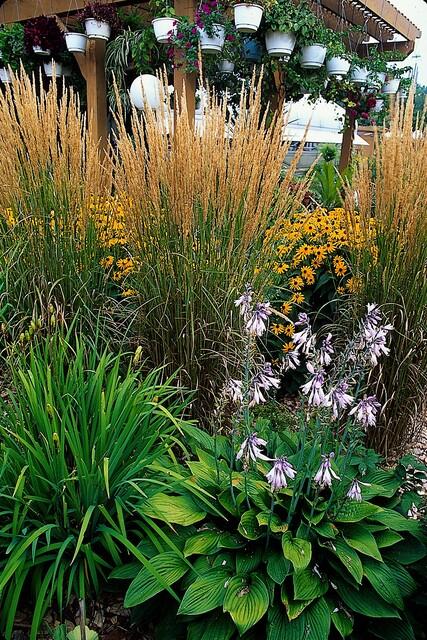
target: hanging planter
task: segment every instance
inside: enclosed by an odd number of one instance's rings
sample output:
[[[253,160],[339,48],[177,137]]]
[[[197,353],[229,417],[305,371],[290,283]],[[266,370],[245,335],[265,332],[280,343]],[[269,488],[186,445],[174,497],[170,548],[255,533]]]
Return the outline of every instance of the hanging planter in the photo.
[[[261,43],[256,40],[253,40],[248,38],[244,40],[243,47],[243,52],[245,60],[252,63],[257,64],[261,63],[262,57],[262,53],[263,51]]]
[[[87,44],[88,40],[88,35],[76,32],[65,32],[65,39],[68,51],[75,53],[86,53]]]
[[[259,5],[250,3],[239,3],[234,6],[234,22],[237,31],[244,33],[254,33],[259,29],[263,14],[263,7]]]
[[[320,68],[324,64],[326,56],[327,51],[327,47],[321,44],[313,44],[301,47],[301,56],[300,63],[302,68],[307,69],[316,69]]]
[[[230,74],[234,72],[235,64],[234,62],[226,60],[221,60],[218,66],[219,70],[221,73]]]
[[[162,104],[161,95],[161,85],[160,81],[156,76],[149,74],[142,74],[135,79],[132,84],[129,91],[131,101],[134,107],[139,110],[144,110],[147,105],[154,110],[158,110]]]
[[[332,56],[326,60],[326,67],[327,75],[331,77],[341,78],[345,77],[348,73],[351,65],[350,61],[343,57],[339,56]]]
[[[62,77],[63,75],[63,67],[61,63],[52,59],[48,62],[44,62],[43,65],[46,76],[50,78],[55,77]]]
[[[384,104],[385,101],[382,99],[377,99],[376,102],[374,109],[373,107],[373,112],[378,113],[379,113],[383,110]]]
[[[44,57],[48,57],[51,56],[51,49],[46,49],[38,45],[33,45],[33,52],[37,55]]]
[[[384,83],[380,92],[386,95],[391,95],[395,94],[399,91],[400,83],[400,78],[394,78],[388,80]]]
[[[176,34],[177,24],[177,19],[174,17],[159,17],[152,20],[152,24],[157,42],[161,44],[169,44],[171,35]]]
[[[86,33],[89,39],[99,39],[108,41],[111,35],[111,27],[109,23],[103,21],[99,21],[93,18],[85,20],[85,27]]]
[[[294,33],[268,30],[265,36],[265,41],[268,54],[272,57],[283,58],[287,61],[295,48],[296,41],[296,37]]]
[[[200,44],[202,52],[210,54],[215,54],[221,52],[225,42],[225,29],[223,25],[215,23],[212,28],[211,35],[209,35],[205,29],[198,27],[199,34],[200,40]]]
[[[351,72],[350,79],[354,84],[363,85],[368,84],[369,74],[369,70],[364,66],[354,66]]]
[[[12,82],[12,80],[10,72],[5,68],[0,68],[0,82],[7,84]]]
[[[98,39],[108,41],[112,33],[117,31],[121,25],[118,17],[117,10],[114,6],[97,2],[94,2],[87,5],[83,10],[79,12],[78,17],[79,22],[85,26],[87,36],[91,39]]]

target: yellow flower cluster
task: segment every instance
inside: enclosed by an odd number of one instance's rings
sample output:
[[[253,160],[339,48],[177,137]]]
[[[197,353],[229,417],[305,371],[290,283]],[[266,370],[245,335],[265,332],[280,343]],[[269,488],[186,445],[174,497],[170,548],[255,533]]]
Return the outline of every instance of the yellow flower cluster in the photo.
[[[94,198],[90,201],[89,208],[89,212],[95,223],[97,230],[100,243],[105,247],[110,248],[118,245],[122,246],[127,244],[127,237],[125,215],[125,208],[131,207],[131,202],[127,199],[115,197],[109,198]]]

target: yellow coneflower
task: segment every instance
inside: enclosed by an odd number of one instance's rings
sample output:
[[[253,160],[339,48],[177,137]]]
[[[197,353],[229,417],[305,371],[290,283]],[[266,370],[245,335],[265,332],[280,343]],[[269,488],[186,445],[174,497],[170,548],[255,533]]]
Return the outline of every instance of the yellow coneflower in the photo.
[[[286,301],[282,304],[281,309],[282,313],[287,316],[289,316],[292,310],[292,302],[288,301]]]
[[[299,276],[294,276],[289,279],[289,288],[293,291],[298,291],[302,290],[304,286],[304,282],[302,278]]]
[[[271,326],[271,331],[274,335],[278,336],[279,335],[285,331],[285,328],[283,324],[281,324],[273,323]]]
[[[295,348],[295,344],[291,341],[289,342],[288,342],[283,345],[283,349],[284,353],[288,353],[289,351],[293,351]]]
[[[302,304],[305,300],[305,295],[299,292],[298,293],[294,293],[291,298],[291,302],[297,304]]]
[[[289,337],[291,337],[294,335],[295,329],[294,325],[293,324],[289,324],[284,327],[284,334]]]

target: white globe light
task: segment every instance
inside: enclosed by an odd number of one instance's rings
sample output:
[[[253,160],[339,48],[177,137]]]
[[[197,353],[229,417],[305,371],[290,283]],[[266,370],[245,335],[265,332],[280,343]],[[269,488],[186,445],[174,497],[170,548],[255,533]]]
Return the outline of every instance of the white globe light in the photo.
[[[132,104],[139,110],[144,110],[146,103],[151,109],[155,110],[159,109],[162,104],[161,95],[161,85],[160,81],[156,76],[148,74],[144,74],[137,77],[133,82],[129,91]]]

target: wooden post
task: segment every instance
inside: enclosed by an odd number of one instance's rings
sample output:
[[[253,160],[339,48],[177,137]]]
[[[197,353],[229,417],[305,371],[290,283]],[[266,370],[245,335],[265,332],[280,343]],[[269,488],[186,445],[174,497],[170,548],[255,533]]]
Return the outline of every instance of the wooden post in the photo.
[[[98,39],[89,40],[86,55],[85,74],[87,86],[87,108],[89,133],[93,141],[99,144],[100,151],[106,150],[108,142],[107,105],[107,94],[105,64],[106,41]]]
[[[184,96],[185,96],[186,107],[190,126],[194,128],[195,114],[195,100],[197,73],[187,73],[180,67],[174,69],[174,110],[176,115],[181,107]],[[188,17],[190,20],[194,20],[196,5],[196,0],[174,0],[174,6],[177,17],[182,16]],[[178,54],[175,58],[175,62],[179,64],[181,62]]]
[[[341,154],[339,164],[339,171],[342,172],[349,166],[351,159],[353,143],[354,134],[355,130],[355,116],[349,112],[347,108],[346,115],[349,124],[345,129],[343,133],[341,149]]]

